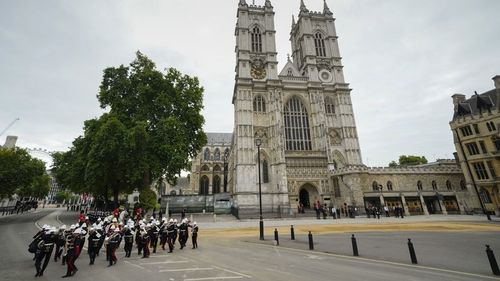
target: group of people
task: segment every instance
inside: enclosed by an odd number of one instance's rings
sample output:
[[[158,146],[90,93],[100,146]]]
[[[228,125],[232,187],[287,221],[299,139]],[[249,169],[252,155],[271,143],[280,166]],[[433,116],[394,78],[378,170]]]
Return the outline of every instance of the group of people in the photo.
[[[346,203],[340,207],[334,206],[330,209],[327,206],[327,204],[322,204],[318,201],[313,204],[313,207],[316,214],[316,218],[320,220],[322,216],[325,220],[328,216],[328,212],[333,219],[340,219],[341,215],[347,217],[354,218],[357,211],[357,209],[356,208],[352,206],[348,206]]]
[[[367,218],[371,218],[371,217],[380,219],[381,214],[383,209],[385,216],[386,217],[390,217],[390,212],[393,211],[395,217],[398,218],[404,218],[404,209],[397,204],[394,208],[390,208],[386,205],[384,205],[381,209],[379,206],[371,205],[367,206],[366,209]]]
[[[163,217],[156,219],[152,216],[149,220],[141,219],[133,220],[129,218],[122,219],[114,214],[103,219],[99,217],[92,223],[88,216],[81,213],[78,223],[67,227],[63,225],[58,228],[46,225],[33,237],[28,249],[34,256],[36,271],[35,278],[43,275],[54,251],[54,263],[61,259],[62,265],[67,265],[67,271],[63,278],[73,276],[78,270],[74,262],[80,257],[87,239],[87,250],[89,257],[89,265],[93,265],[100,252],[104,249],[108,266],[113,266],[118,260],[116,252],[123,241],[124,245],[125,257],[131,257],[134,241],[139,254],[143,258],[148,258],[150,254],[150,248],[156,254],[158,242],[159,241],[163,251],[168,244],[168,252],[173,253],[177,239],[181,249],[185,248],[191,231],[192,248],[197,249],[198,226],[196,222],[191,223],[187,218],[183,218],[180,223],[176,219]]]

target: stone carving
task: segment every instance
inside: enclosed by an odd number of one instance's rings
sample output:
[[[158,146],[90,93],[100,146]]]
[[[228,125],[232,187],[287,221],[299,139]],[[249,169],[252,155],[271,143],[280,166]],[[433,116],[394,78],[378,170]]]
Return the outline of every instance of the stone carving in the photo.
[[[330,144],[333,145],[341,145],[342,139],[341,131],[339,129],[331,128],[329,131]]]

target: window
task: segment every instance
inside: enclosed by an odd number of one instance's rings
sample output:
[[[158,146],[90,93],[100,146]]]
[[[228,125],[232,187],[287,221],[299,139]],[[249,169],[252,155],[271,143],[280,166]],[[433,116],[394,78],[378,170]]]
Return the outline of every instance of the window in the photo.
[[[263,97],[259,95],[255,97],[253,103],[253,110],[256,112],[265,112],[266,110],[266,105]]]
[[[209,181],[209,180],[207,176],[203,176],[200,180],[199,193],[199,195],[208,195]]]
[[[220,177],[216,175],[213,180],[212,193],[215,194],[220,192]]]
[[[298,97],[292,97],[285,106],[284,115],[285,125],[286,150],[312,150],[311,139],[309,129],[309,122],[307,110]]]
[[[252,52],[262,52],[262,39],[260,29],[256,26],[252,29],[251,36],[251,46]]]
[[[334,189],[334,193],[336,198],[342,197],[341,196],[341,194],[339,182],[338,178],[335,178],[333,181]]]
[[[210,160],[210,152],[209,148],[206,148],[204,152],[204,160]]]
[[[264,159],[262,162],[262,167],[263,183],[268,183],[269,181],[269,177],[268,164],[267,160]]]
[[[417,188],[419,191],[423,190],[422,182],[419,180],[417,182]]]
[[[474,131],[476,134],[480,134],[480,133],[479,129],[478,124],[473,124]]]
[[[471,129],[470,126],[463,126],[465,127],[461,127],[460,130],[463,136],[465,137],[469,136],[473,134]]]
[[[316,53],[317,56],[324,57],[326,56],[325,45],[323,37],[323,35],[319,32],[315,34],[314,41]]]
[[[213,169],[213,171],[217,171],[217,172],[221,171],[221,167],[219,165],[215,165]]]
[[[435,180],[433,180],[431,184],[433,189],[433,190],[437,190],[437,184]]]
[[[486,189],[482,188],[481,189],[479,193],[481,198],[481,201],[482,199],[483,203],[488,204],[492,203],[491,198],[489,193]]]
[[[391,181],[388,181],[387,184],[387,190],[392,191],[393,189],[393,185]]]
[[[492,178],[496,178],[496,173],[494,167],[492,163],[492,161],[487,161],[487,163],[488,169]]]
[[[446,187],[448,191],[451,191],[452,189],[452,185],[450,181],[448,179],[446,182]]]
[[[463,190],[467,190],[467,188],[465,183],[462,179],[460,182],[460,189]]]
[[[293,76],[293,71],[290,67],[287,71],[287,76]]]
[[[495,145],[496,150],[499,151],[500,151],[500,138],[492,138],[492,140]]]
[[[216,161],[220,160],[220,152],[219,148],[216,148],[214,154],[214,160],[218,160]]]
[[[325,100],[325,110],[326,114],[335,114],[335,108],[332,99],[330,97],[326,97]]]
[[[473,166],[476,173],[478,179],[481,180],[487,179],[489,178],[485,167],[483,162],[476,162],[478,163],[473,163]]]
[[[479,154],[479,150],[477,145],[474,141],[473,143],[467,143],[466,146],[468,150],[470,156],[471,155],[475,155]]]
[[[481,150],[483,154],[487,154],[487,151],[484,141],[479,141],[479,142],[481,149]]]
[[[488,131],[493,132],[491,131],[496,131],[496,127],[494,123],[495,122],[489,121],[491,122],[487,122],[486,124]]]
[[[203,165],[201,169],[201,171],[209,171],[209,167],[207,165]]]
[[[375,181],[373,181],[372,186],[373,191],[378,191],[379,190],[379,186],[377,182]]]

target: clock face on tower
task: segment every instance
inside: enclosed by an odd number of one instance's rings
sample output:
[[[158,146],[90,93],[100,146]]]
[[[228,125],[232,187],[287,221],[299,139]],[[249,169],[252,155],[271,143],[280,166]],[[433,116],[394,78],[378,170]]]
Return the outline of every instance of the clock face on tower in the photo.
[[[253,62],[251,68],[251,74],[252,78],[257,79],[264,79],[266,76],[266,71],[264,63],[259,59],[258,59],[254,61]]]

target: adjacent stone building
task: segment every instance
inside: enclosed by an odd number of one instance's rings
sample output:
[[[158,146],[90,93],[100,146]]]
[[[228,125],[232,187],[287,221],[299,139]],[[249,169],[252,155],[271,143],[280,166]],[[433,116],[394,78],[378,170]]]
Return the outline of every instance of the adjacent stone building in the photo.
[[[500,124],[500,76],[498,75],[493,78],[495,88],[481,94],[475,94],[467,100],[465,95],[459,94],[453,95],[454,113],[450,126],[454,137],[454,141],[458,158],[466,179],[468,189],[476,189],[486,210],[500,216],[500,200],[499,189],[500,179],[498,176],[500,169],[500,136],[498,128]]]

